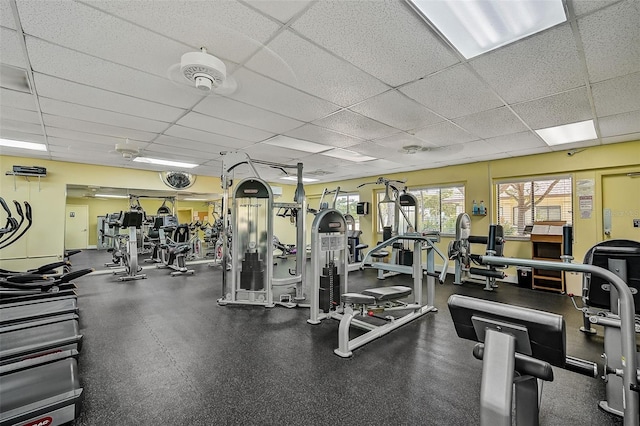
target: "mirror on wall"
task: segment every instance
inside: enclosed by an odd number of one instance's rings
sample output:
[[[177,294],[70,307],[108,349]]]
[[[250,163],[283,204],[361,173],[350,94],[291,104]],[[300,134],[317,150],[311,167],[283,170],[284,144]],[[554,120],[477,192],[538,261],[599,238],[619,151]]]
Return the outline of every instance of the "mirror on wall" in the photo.
[[[103,187],[82,185],[67,185],[66,206],[65,249],[106,249],[105,240],[99,236],[104,226],[103,222],[108,219],[108,215],[130,210],[130,196],[138,197],[136,202],[148,217],[156,216],[159,210],[167,209],[178,218],[178,223],[213,223],[219,213],[221,194],[170,190],[156,190],[129,188]]]

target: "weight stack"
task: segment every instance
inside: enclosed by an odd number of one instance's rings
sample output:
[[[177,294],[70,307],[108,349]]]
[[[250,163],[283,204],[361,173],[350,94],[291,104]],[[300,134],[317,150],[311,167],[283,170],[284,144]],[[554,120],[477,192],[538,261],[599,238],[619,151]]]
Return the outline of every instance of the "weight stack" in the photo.
[[[264,289],[264,272],[263,263],[259,257],[259,253],[255,252],[247,252],[242,262],[242,268],[240,276],[240,289],[255,291]]]
[[[340,276],[337,271],[337,266],[332,266],[328,267],[323,267],[320,279],[319,307],[322,311],[327,312],[340,303]],[[333,299],[330,296],[331,279],[332,280],[333,294]]]

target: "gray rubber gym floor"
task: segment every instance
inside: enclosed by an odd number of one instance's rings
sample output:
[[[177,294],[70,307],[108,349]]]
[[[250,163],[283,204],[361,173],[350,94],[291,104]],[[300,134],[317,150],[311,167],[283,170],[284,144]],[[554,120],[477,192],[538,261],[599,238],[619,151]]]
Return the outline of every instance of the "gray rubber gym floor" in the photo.
[[[194,266],[195,276],[170,277],[167,270],[146,270],[149,279],[120,283],[110,275],[90,276],[77,280],[84,343],[80,359],[81,381],[84,387],[84,406],[76,425],[174,425],[289,424],[464,425],[479,424],[479,389],[482,363],[471,356],[474,343],[457,337],[445,302],[453,292],[564,314],[567,322],[568,354],[598,362],[602,346],[602,336],[588,337],[578,332],[582,315],[573,309],[568,296],[525,289],[504,283],[493,293],[484,292],[479,285],[454,286],[449,283],[436,288],[436,305],[439,309],[355,351],[351,359],[341,359],[332,353],[337,344],[337,321],[312,326],[306,323],[307,309],[217,306],[216,300],[221,296],[221,270],[204,264]],[[622,422],[597,408],[597,401],[604,396],[604,382],[555,368],[555,382],[545,383],[541,411],[542,425],[616,425]],[[374,270],[353,272],[349,277],[350,290],[386,285],[411,284],[407,276],[377,281]],[[110,259],[106,252],[87,251],[73,257],[74,267],[99,266]]]

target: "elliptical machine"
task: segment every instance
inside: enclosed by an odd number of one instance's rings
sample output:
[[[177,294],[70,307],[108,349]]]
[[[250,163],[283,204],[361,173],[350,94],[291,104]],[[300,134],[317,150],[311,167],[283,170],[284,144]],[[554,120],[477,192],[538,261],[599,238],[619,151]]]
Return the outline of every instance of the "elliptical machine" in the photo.
[[[146,279],[146,274],[139,274],[142,270],[138,263],[138,249],[137,238],[138,230],[141,228],[143,220],[143,213],[135,210],[124,213],[121,226],[128,229],[128,233],[125,246],[126,250],[121,257],[125,271],[114,272],[115,275],[127,274],[119,277],[119,281],[128,281],[142,279]]]
[[[176,216],[171,215],[163,216],[164,225],[160,227],[159,233],[161,242],[159,246],[160,252],[161,264],[155,265],[160,269],[167,268],[173,270],[171,276],[194,274],[195,271],[186,267],[186,255],[191,249],[189,227],[187,224],[179,225]]]

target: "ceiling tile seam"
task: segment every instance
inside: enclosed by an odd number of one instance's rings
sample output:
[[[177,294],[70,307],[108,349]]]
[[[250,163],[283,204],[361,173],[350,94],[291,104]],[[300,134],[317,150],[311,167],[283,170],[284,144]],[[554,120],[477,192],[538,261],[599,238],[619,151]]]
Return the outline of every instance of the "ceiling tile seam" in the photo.
[[[142,98],[121,92],[118,92],[113,90],[95,86],[68,79],[38,71],[33,74],[38,74],[78,85],[118,95],[154,104],[179,110],[183,110],[184,108],[169,104],[167,104],[148,99]],[[91,105],[77,104],[82,106],[92,107]],[[51,98],[56,100],[65,101],[61,99]],[[120,112],[118,111],[112,111],[115,112]]]
[[[180,40],[170,37],[165,34],[156,31],[117,15],[115,15],[102,9],[98,7],[80,0],[73,0],[78,3],[119,20],[127,23],[136,27],[152,33],[161,37],[172,41],[185,46],[196,51],[200,50],[201,46],[193,46]],[[218,57],[230,63],[235,65],[235,62],[227,58],[221,56],[215,55]]]
[[[165,80],[167,79],[166,75],[153,73],[146,70],[139,69],[127,64],[125,64],[118,62],[80,50],[73,48],[39,37],[29,34],[25,33],[25,35],[33,39],[73,52],[95,59],[126,68],[130,70]],[[234,65],[236,64],[231,61],[227,61]]]
[[[104,136],[112,138],[125,140],[123,139],[127,139],[123,137],[114,136],[103,133],[97,133],[89,131],[82,131],[67,127],[61,127],[57,125],[46,125],[47,128],[57,129],[67,131],[71,131],[84,134],[96,136]],[[85,123],[101,125],[112,127],[118,129],[129,130],[152,134],[156,134],[153,132],[149,132],[136,129],[127,128],[119,126],[108,125],[108,124],[92,122],[63,116],[59,116],[47,113],[43,115],[45,115],[67,119],[72,119],[77,121],[81,121]],[[148,143],[148,141],[142,141],[132,138],[127,138],[137,142],[144,143]],[[82,141],[83,142],[92,143],[88,140]],[[69,140],[75,140],[74,138]]]
[[[46,96],[37,96],[41,99],[46,99],[71,105],[83,107],[111,113],[116,113],[127,117],[131,117],[139,119],[151,121],[151,122],[167,124],[168,121],[159,120],[127,113],[123,113],[123,112],[94,106],[86,105],[55,98],[53,98]],[[120,125],[115,127],[121,127]],[[58,115],[56,114],[50,114],[53,115]],[[76,118],[74,117],[68,117],[71,118]],[[107,123],[101,123],[104,124],[109,124]]]
[[[333,133],[339,134],[339,135],[355,139],[359,139],[360,143],[369,141],[368,140],[360,137],[350,135],[346,133],[340,131],[317,125],[312,122],[308,122],[304,124],[306,125],[314,126]],[[287,135],[286,133],[289,133],[295,130],[299,129],[305,125],[303,125],[295,129],[290,130],[281,136],[289,137],[295,139],[306,140],[304,141],[319,143],[313,140],[300,137],[296,137]],[[334,114],[332,113],[320,119],[320,120],[328,117]],[[344,108],[340,110],[347,109]]]
[[[65,119],[70,119],[81,122],[85,123],[111,127],[121,129],[147,133],[152,134],[157,134],[153,131],[143,130],[139,128],[123,126],[124,125],[117,125],[89,120],[76,118],[76,116],[70,116],[50,113],[48,112],[43,112],[43,115],[45,115],[53,117],[57,117]],[[47,127],[57,127],[55,126],[51,126],[47,125]],[[66,130],[72,130],[71,128]]]
[[[576,47],[578,59],[580,63],[582,75],[586,86],[587,94],[591,110],[594,125],[599,145],[602,144],[602,136],[595,106],[595,102],[591,87],[589,73],[584,50],[584,45],[578,27],[578,21],[575,17],[575,12],[572,4],[567,4],[567,13],[574,19],[571,19],[570,26]]]
[[[20,19],[16,2],[15,0],[9,0],[10,5],[13,14],[16,27],[17,37],[19,41],[21,49],[23,53],[27,68],[26,71],[27,77],[32,91],[31,95],[34,100],[43,135],[49,158],[51,158],[50,146],[43,117],[43,114],[37,93],[33,71],[26,44],[25,35]]]
[[[357,112],[345,107],[340,109],[340,110],[330,114],[324,117],[313,120],[310,124],[314,124],[315,125],[347,136],[354,137],[358,139],[361,139],[365,141],[371,141],[371,139],[368,139],[342,132],[326,127],[318,125],[317,122],[340,112],[347,111],[354,114],[358,115],[367,119],[375,122],[386,127],[389,127],[397,131],[387,136],[391,136],[398,133],[402,132],[404,131],[388,124],[382,122],[378,120]]]
[[[286,22],[282,22],[268,14],[250,4],[245,1],[241,0],[237,0],[237,2],[259,14],[279,25],[284,25],[285,27],[289,27],[303,15],[315,4],[319,1],[317,0],[310,1],[306,7],[299,11],[295,14]]]
[[[15,110],[28,112],[37,113],[37,111],[27,109],[18,107],[11,105],[1,105],[0,107],[3,108],[9,108]],[[27,94],[24,92],[18,91],[2,87],[3,90],[5,90],[21,94]],[[33,93],[29,95],[33,96]]]
[[[612,77],[613,78],[609,78],[595,82],[590,83],[591,86],[597,86],[604,83],[610,82],[616,80],[625,78],[636,75],[636,74],[640,75],[640,71],[635,71],[624,75]]]

